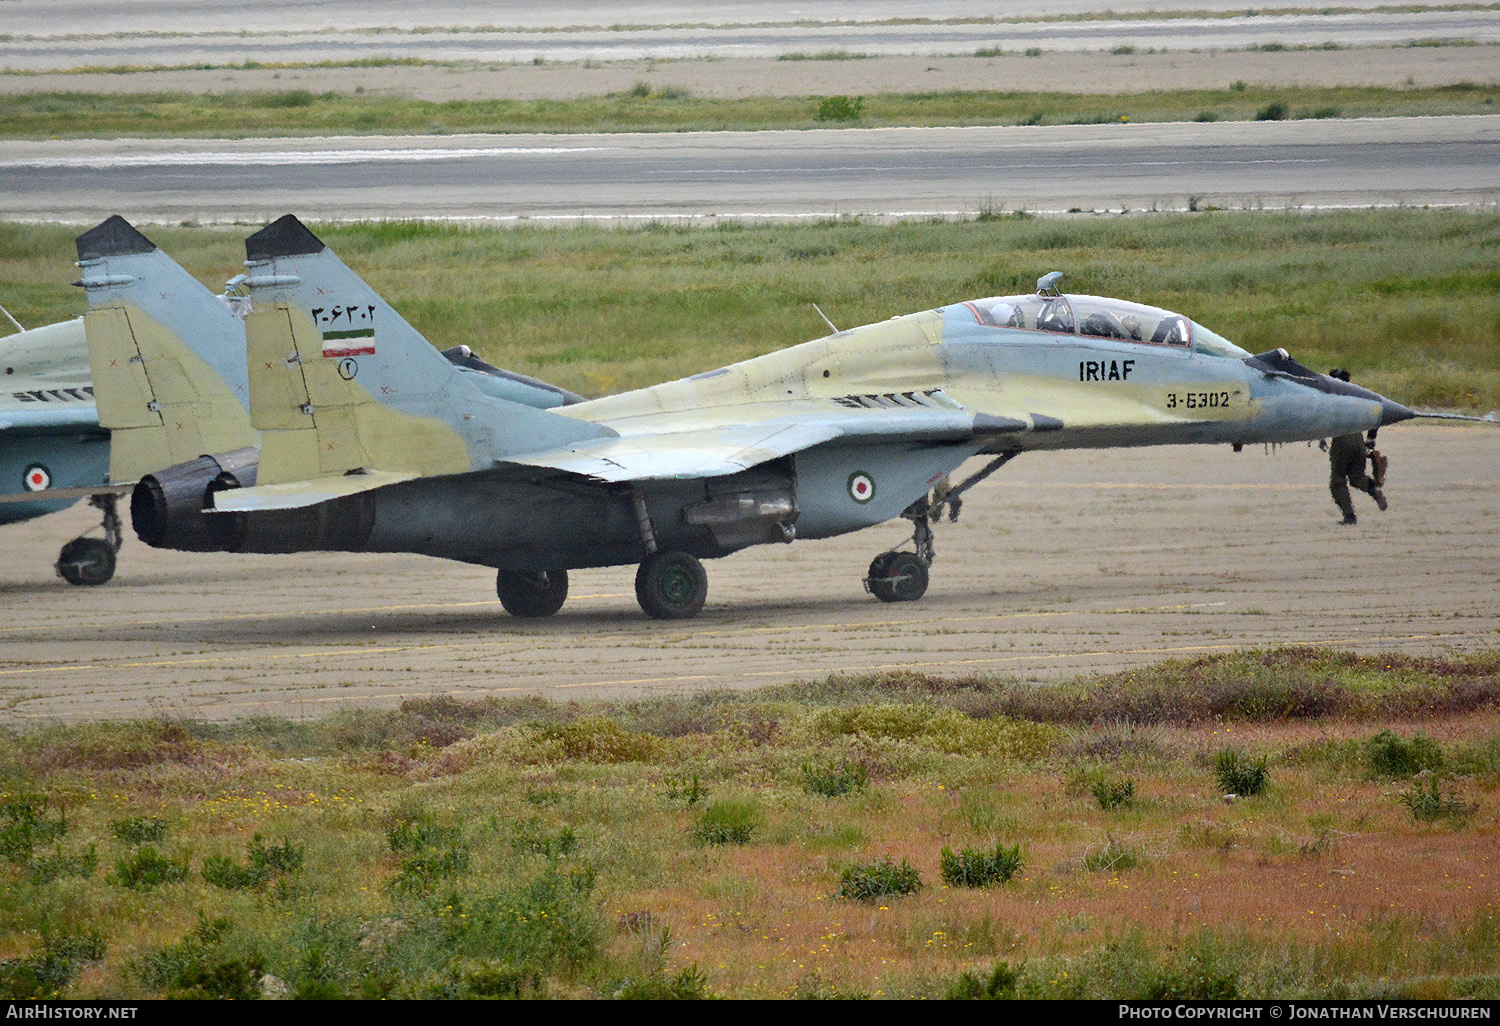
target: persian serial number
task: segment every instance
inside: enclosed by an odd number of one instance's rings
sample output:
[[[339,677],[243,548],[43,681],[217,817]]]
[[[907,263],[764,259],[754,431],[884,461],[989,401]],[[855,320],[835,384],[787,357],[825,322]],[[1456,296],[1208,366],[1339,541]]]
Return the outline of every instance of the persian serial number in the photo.
[[[1171,409],[1179,408],[1196,409],[1221,408],[1230,406],[1230,393],[1226,391],[1188,392],[1184,393],[1170,392],[1166,393],[1166,408]]]
[[[310,310],[315,322],[320,328],[326,326],[345,326],[356,327],[373,323],[373,315],[376,309],[374,305],[336,305],[330,308],[314,308]]]

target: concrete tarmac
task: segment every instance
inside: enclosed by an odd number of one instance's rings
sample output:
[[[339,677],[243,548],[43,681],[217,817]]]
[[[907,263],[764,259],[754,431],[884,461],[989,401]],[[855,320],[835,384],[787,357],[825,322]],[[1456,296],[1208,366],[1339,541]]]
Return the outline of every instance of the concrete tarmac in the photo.
[[[260,715],[312,717],[350,706],[389,706],[413,695],[539,695],[564,700],[752,687],[843,672],[910,669],[942,674],[996,673],[1040,680],[1257,646],[1322,645],[1365,653],[1445,654],[1493,649],[1500,640],[1500,426],[1402,425],[1381,432],[1381,448],[1392,460],[1387,514],[1358,494],[1359,525],[1341,528],[1327,490],[1328,458],[1303,443],[1270,452],[1204,446],[1025,455],[972,492],[959,523],[940,525],[931,588],[920,603],[885,605],[864,594],[859,583],[872,556],[906,537],[903,521],[834,540],[755,548],[709,564],[708,607],[692,622],[650,622],[635,605],[632,567],[575,572],[564,611],[545,621],[517,621],[501,612],[488,569],[414,556],[341,554],[242,556],[161,552],[128,538],[114,582],[94,590],[70,587],[49,566],[61,544],[96,520],[86,507],[0,530],[0,723],[163,716],[229,719]]]
[[[1011,210],[1177,209],[1195,201],[1230,208],[1332,207],[1407,204],[1492,205],[1500,196],[1500,115],[1312,121],[634,134],[318,138],[233,140],[69,140],[0,142],[0,218],[92,224],[114,212],[144,223],[265,221],[292,210],[306,219],[441,218],[484,220],[689,217],[962,216],[987,208]]]

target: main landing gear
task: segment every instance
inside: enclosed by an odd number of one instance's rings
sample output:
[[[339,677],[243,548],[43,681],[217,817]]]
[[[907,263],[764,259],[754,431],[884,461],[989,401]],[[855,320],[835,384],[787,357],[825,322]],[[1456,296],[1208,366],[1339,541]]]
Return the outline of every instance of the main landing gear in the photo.
[[[118,496],[112,493],[90,496],[89,503],[103,512],[102,528],[105,535],[104,539],[82,536],[69,541],[61,550],[55,568],[58,574],[71,584],[79,586],[103,585],[113,577],[116,567],[116,555],[123,543],[122,524],[117,512]]]
[[[702,563],[689,553],[678,551],[659,551],[655,531],[642,494],[638,488],[631,488],[630,500],[647,558],[638,567],[635,585],[637,599],[643,611],[654,619],[688,619],[697,615],[703,607],[707,594],[707,575]]]
[[[499,570],[497,576],[497,594],[504,609],[514,617],[528,618],[550,616],[559,611],[565,602],[568,591],[568,576],[565,569],[541,571],[515,571]]]
[[[916,601],[924,595],[929,583],[929,570],[935,559],[935,537],[932,525],[940,521],[946,508],[950,522],[956,522],[962,506],[962,494],[1002,467],[1018,454],[1018,449],[1001,454],[980,470],[953,488],[935,490],[931,497],[924,495],[902,511],[901,517],[914,523],[912,541],[914,552],[892,550],[876,555],[863,582],[866,591],[884,602]]]

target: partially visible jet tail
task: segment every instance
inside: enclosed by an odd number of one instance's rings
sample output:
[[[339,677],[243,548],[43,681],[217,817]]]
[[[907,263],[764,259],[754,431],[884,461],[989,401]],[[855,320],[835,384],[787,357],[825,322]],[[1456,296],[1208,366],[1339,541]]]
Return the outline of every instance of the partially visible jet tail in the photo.
[[[111,481],[126,482],[206,454],[221,453],[255,445],[258,440],[249,420],[243,322],[235,312],[117,214],[77,238],[78,263],[88,300],[85,329],[100,424],[111,431]]]
[[[613,431],[499,396],[438,351],[296,218],[288,214],[246,240],[246,278],[252,309],[245,322],[248,351],[251,423],[264,433],[257,488],[235,493],[221,508],[283,508],[325,501],[333,484],[325,480],[304,490],[291,484],[338,476],[363,477],[371,488],[396,480],[487,469],[504,453],[541,449]],[[362,489],[352,480],[335,487],[340,494]]]

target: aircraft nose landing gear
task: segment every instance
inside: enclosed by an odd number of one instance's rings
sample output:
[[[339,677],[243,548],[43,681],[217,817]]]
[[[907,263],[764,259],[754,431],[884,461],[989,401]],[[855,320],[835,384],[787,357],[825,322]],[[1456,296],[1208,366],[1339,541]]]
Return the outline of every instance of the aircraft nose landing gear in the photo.
[[[123,542],[122,524],[117,512],[118,496],[112,493],[90,496],[89,504],[103,511],[102,527],[106,536],[102,539],[82,536],[69,541],[61,550],[55,568],[58,574],[71,584],[79,586],[91,586],[104,584],[112,578],[116,568],[116,555]]]
[[[934,534],[929,518],[935,519],[934,509],[924,495],[905,509],[900,516],[913,522],[913,542],[916,552],[889,551],[879,554],[872,562],[864,582],[865,590],[884,602],[916,601],[924,595],[929,582],[929,568],[935,558]]]
[[[931,500],[925,494],[903,510],[901,516],[914,524],[912,540],[915,552],[889,551],[879,554],[872,562],[863,583],[866,591],[884,602],[915,601],[924,595],[929,582],[929,569],[935,559],[934,533],[932,525],[940,521],[946,506],[951,523],[957,520],[962,504],[962,494],[1013,459],[1020,451],[1012,450],[1000,454],[983,468],[956,486],[935,491]]]

